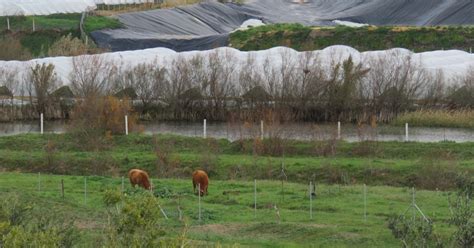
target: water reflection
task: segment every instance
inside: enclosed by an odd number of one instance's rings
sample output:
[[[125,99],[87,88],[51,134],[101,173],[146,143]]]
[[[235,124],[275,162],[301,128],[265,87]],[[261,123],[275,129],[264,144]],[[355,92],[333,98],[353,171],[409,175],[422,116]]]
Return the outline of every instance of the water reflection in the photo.
[[[303,140],[316,140],[337,138],[337,124],[331,124],[291,123],[291,124],[278,125],[270,126],[264,125],[264,131],[265,137],[274,136],[278,136],[284,138]],[[392,141],[405,141],[405,127],[381,126],[374,129],[369,126],[359,128],[355,125],[342,125],[341,130],[341,138],[350,142],[365,140]],[[409,129],[409,141],[428,142],[451,141],[460,142],[474,142],[474,130],[467,129],[445,128],[426,128],[414,127]],[[219,123],[207,122],[207,136],[217,138],[225,138],[233,141],[242,138],[260,137],[260,124],[239,124]],[[138,128],[146,134],[157,134],[161,133],[174,134],[199,137],[203,137],[203,123],[177,122],[141,122]],[[28,133],[40,133],[40,127],[38,121],[30,121],[26,122],[0,123],[0,136],[12,135]],[[63,121],[47,121],[44,125],[44,131],[48,133],[63,133],[66,129],[66,123]]]

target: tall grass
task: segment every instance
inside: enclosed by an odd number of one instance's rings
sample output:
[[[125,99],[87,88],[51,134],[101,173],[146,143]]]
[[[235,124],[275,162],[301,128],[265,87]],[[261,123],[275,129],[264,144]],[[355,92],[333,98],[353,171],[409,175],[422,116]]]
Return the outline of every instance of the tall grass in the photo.
[[[419,111],[409,112],[405,113],[396,118],[393,123],[395,125],[403,125],[408,122],[411,126],[436,127],[445,127],[468,128],[474,128],[474,110],[417,110]]]

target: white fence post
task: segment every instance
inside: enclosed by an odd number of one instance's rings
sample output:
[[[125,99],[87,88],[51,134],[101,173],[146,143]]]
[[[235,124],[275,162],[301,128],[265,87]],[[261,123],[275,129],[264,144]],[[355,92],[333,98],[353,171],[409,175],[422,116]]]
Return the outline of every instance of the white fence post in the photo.
[[[409,126],[407,122],[405,125],[405,142],[408,142],[409,140]]]
[[[128,115],[125,115],[125,134],[128,135],[129,134],[128,127]]]
[[[203,138],[207,138],[207,121],[208,120],[204,119],[203,124]]]
[[[7,30],[10,30],[10,21],[8,16],[7,19]]]
[[[265,139],[264,138],[264,122],[262,119],[260,123],[260,128],[261,140]]]
[[[35,21],[34,16],[32,22],[32,27],[34,33],[36,30]]]
[[[257,212],[257,181],[258,180],[254,179],[254,218],[256,218]]]
[[[337,132],[337,139],[341,139],[341,123],[339,120],[338,125],[338,126],[337,129],[338,127]]]
[[[310,220],[314,219],[313,218],[313,202],[312,204],[313,193],[312,189],[313,189],[312,185],[312,181],[310,181],[309,188],[310,205]]]
[[[44,116],[42,112],[40,115],[40,133],[43,134],[44,132]]]

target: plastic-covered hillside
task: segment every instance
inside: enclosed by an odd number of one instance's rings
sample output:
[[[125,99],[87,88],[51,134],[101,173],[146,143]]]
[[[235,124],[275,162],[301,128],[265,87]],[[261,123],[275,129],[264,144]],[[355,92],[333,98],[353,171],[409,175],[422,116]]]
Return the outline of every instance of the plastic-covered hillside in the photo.
[[[117,16],[126,28],[114,30],[105,30],[93,32],[92,36],[100,46],[109,48],[113,51],[120,51],[159,47],[166,47],[177,51],[204,50],[227,45],[229,33],[238,28],[248,19],[260,19],[267,23],[301,23],[307,25],[321,25],[326,26],[335,25],[335,20],[378,25],[413,25],[417,26],[474,24],[474,1],[470,0],[341,0],[304,0],[302,4],[297,0],[249,0],[244,4],[240,5],[230,3],[224,4],[214,1],[171,9],[164,9],[133,13],[122,14]]]
[[[255,62],[251,69],[265,79],[266,68],[272,68],[276,71],[280,71],[283,60],[297,66],[309,53],[298,52],[290,48],[280,47],[260,51],[244,52],[231,48],[226,47],[205,51],[177,52],[164,48],[159,48],[131,51],[108,53],[98,55],[88,55],[76,57],[85,64],[93,63],[95,56],[99,56],[106,64],[118,66],[125,71],[141,63],[151,63],[172,72],[173,62],[183,58],[189,60],[198,56],[208,59],[211,54],[219,55],[224,64],[232,65],[234,75],[228,75],[238,81],[238,71],[249,63],[249,57]],[[310,57],[316,57],[323,67],[328,68],[335,63],[339,63],[350,57],[369,68],[369,61],[380,58],[389,59],[411,57],[414,64],[434,74],[440,72],[448,79],[459,76],[466,76],[474,66],[474,54],[456,50],[426,52],[422,53],[413,53],[405,49],[394,49],[383,51],[360,52],[350,47],[344,46],[331,46],[322,50],[312,51]],[[30,67],[36,64],[50,63],[54,65],[59,81],[66,85],[70,84],[70,77],[73,70],[73,63],[74,57],[48,57],[50,58],[37,59],[29,61],[0,61],[0,68],[15,72],[18,80],[24,79]],[[102,77],[108,77],[108,72],[104,71]],[[268,61],[268,67],[264,68]]]

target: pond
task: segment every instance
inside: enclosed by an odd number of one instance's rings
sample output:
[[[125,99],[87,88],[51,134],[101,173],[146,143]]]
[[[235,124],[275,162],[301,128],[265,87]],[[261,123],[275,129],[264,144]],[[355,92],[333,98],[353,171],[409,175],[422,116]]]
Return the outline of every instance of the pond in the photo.
[[[285,124],[268,125],[264,124],[263,128],[265,137],[277,137],[301,140],[337,139],[338,135],[337,123],[313,123],[287,123]],[[405,141],[405,127],[384,125],[373,128],[369,126],[358,127],[357,125],[349,124],[342,124],[340,135],[342,139],[351,142],[366,140],[391,141]],[[468,129],[446,128],[409,127],[409,141],[427,142],[453,141],[458,142],[474,142],[474,130]],[[259,123],[254,124],[213,122],[208,121],[206,131],[208,137],[228,139],[232,141],[242,138],[260,137],[261,133],[261,127]],[[189,122],[141,122],[136,129],[146,134],[173,134],[189,136],[203,137],[203,123]],[[0,123],[0,136],[12,135],[28,133],[40,133],[40,126],[38,121],[21,121],[23,122]],[[67,129],[67,124],[63,121],[48,121],[44,123],[44,132],[49,133],[64,133]]]

